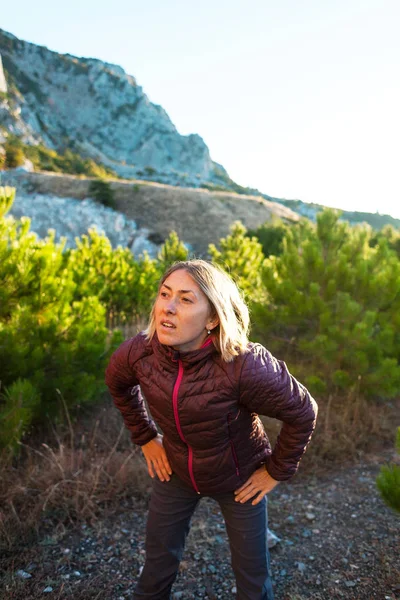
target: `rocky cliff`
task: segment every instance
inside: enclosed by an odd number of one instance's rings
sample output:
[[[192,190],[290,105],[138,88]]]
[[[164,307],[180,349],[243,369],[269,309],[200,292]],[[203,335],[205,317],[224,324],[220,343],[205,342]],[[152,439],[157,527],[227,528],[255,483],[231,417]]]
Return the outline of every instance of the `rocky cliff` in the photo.
[[[0,57],[0,93],[7,94],[8,89],[4,73],[1,56]]]
[[[122,220],[112,211],[99,206],[100,215],[93,214],[93,204],[88,203],[90,180],[72,176],[44,173],[30,173],[16,170],[4,172],[2,176],[3,184],[14,185],[17,189],[14,216],[24,214],[34,219],[31,225],[43,235],[50,227],[56,228],[59,235],[73,236],[83,234],[86,225],[97,224],[112,240],[114,244],[129,245],[136,254],[139,248],[149,250],[153,256],[156,251],[156,246],[162,243],[173,229],[197,256],[206,256],[209,243],[218,243],[221,238],[229,234],[230,226],[238,219],[248,228],[256,228],[276,215],[289,222],[296,222],[300,217],[288,208],[260,197],[247,196],[226,192],[212,192],[205,190],[176,187],[148,182],[109,181],[114,194],[117,211],[124,216]],[[85,207],[77,207],[73,200],[85,200]],[[60,197],[70,199],[70,205],[59,201]]]
[[[4,70],[0,75],[5,94],[0,98],[0,123],[6,130],[21,136],[26,143],[33,144],[41,143],[59,151],[69,148],[106,165],[123,177],[134,178],[148,177],[156,172],[158,179],[172,184],[198,186],[207,182],[219,184],[229,178],[224,168],[210,159],[209,149],[198,134],[181,136],[162,107],[151,103],[133,76],[129,75],[119,66],[91,58],[81,58],[51,51],[45,47],[26,42],[5,31],[0,29],[0,49]]]

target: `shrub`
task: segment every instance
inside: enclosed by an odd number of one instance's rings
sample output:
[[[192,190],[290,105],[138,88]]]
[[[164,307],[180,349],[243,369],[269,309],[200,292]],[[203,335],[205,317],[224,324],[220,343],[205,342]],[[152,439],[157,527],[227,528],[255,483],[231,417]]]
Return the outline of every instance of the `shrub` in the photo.
[[[151,177],[155,175],[157,171],[156,169],[151,166],[147,166],[145,167],[144,168],[144,174],[147,176]]]
[[[120,247],[113,249],[109,240],[104,234],[100,234],[94,229],[89,229],[88,234],[76,239],[76,248],[68,250],[65,254],[65,264],[71,274],[75,284],[74,299],[80,301],[89,296],[97,297],[105,309],[107,325],[113,327],[130,321],[136,317],[137,306],[142,305],[139,281],[141,271],[129,249]],[[145,290],[146,296],[149,297],[149,290]]]
[[[29,380],[18,378],[8,388],[1,396],[2,402],[0,413],[0,448],[6,448],[15,454],[18,447],[18,443],[30,425],[41,399],[38,391]]]
[[[89,195],[98,202],[106,206],[110,207],[115,208],[115,200],[113,191],[110,185],[106,180],[102,179],[98,179],[91,182],[89,188]]]
[[[100,164],[89,158],[84,158],[78,153],[66,148],[62,154],[41,144],[33,146],[23,143],[16,135],[10,135],[5,146],[10,148],[10,160],[6,164],[6,168],[13,168],[22,164],[26,157],[32,162],[36,170],[44,170],[54,172],[61,172],[99,178],[112,177],[119,177],[113,170]],[[18,160],[20,164],[15,164]]]
[[[394,250],[400,259],[400,230],[395,228],[390,225],[386,225],[379,231],[373,235],[370,241],[371,247],[376,247],[382,239],[386,239],[390,248]]]
[[[387,505],[395,511],[400,513],[400,465],[390,464],[392,465],[383,465],[376,480],[377,487],[383,499]],[[400,456],[400,426],[397,429],[396,444],[397,452]]]
[[[261,245],[255,237],[249,238],[247,235],[247,230],[241,222],[237,221],[232,225],[230,235],[220,240],[220,250],[213,244],[209,244],[209,253],[213,262],[221,266],[229,272],[245,295],[248,301],[262,300],[264,296],[261,275],[261,269],[265,259],[263,254]]]
[[[175,262],[179,261],[183,261],[187,260],[188,256],[188,250],[184,244],[180,241],[178,236],[176,232],[172,231],[169,235],[161,249],[158,255],[159,266],[160,276],[171,265]]]
[[[57,416],[60,406],[56,390],[60,390],[68,406],[90,402],[96,399],[104,389],[103,374],[111,348],[122,338],[119,331],[110,336],[105,324],[105,309],[97,297],[88,295],[80,300],[74,298],[76,284],[73,280],[73,274],[66,264],[62,253],[65,240],[56,245],[53,230],[45,240],[40,240],[29,230],[30,222],[26,217],[19,221],[6,216],[16,192],[9,188],[0,188],[0,308],[0,342],[1,386],[4,391],[0,411],[3,431],[9,443],[14,446],[30,422],[35,423],[41,421],[48,415]],[[16,413],[10,412],[13,402],[23,402],[15,407]],[[17,426],[14,417],[22,424]]]
[[[253,307],[258,335],[269,343],[275,353],[284,353],[293,364],[297,364],[306,383],[311,376],[333,394],[349,391],[376,399],[396,396],[400,388],[400,368],[398,362],[400,351],[400,297],[398,293],[400,282],[400,261],[385,239],[381,239],[375,248],[370,247],[371,228],[367,226],[351,227],[348,223],[339,221],[339,212],[327,209],[318,215],[316,225],[304,220],[296,227],[288,230],[283,241],[283,253],[279,256],[270,256],[263,265],[263,284],[268,295],[268,302]]]
[[[25,159],[24,153],[21,147],[13,142],[6,142],[5,147],[5,164],[6,168],[16,168],[20,166],[24,163]]]
[[[286,225],[278,218],[273,218],[270,222],[266,222],[255,230],[249,230],[247,234],[250,237],[256,237],[262,246],[263,254],[267,257],[271,255],[277,256],[281,254],[283,249],[283,240],[290,227],[294,227],[296,225]]]

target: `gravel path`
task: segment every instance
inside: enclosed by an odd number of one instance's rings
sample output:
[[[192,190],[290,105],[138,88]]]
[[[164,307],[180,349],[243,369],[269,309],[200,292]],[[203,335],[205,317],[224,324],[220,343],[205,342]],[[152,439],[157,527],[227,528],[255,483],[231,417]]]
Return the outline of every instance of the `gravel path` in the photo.
[[[281,540],[270,550],[276,600],[332,600],[344,598],[354,600],[394,600],[400,598],[400,517],[384,505],[375,486],[375,479],[383,462],[395,460],[395,453],[387,450],[385,455],[371,456],[356,464],[319,476],[301,475],[278,485],[269,496],[269,527]],[[133,500],[116,515],[97,523],[93,528],[84,525],[77,529],[50,530],[43,534],[39,545],[23,548],[17,556],[3,556],[1,561],[2,591],[1,600],[35,600],[39,598],[117,600],[131,599],[134,584],[144,562],[144,536],[147,500]],[[234,600],[236,588],[230,565],[229,551],[224,526],[217,504],[209,499],[203,499],[194,516],[181,569],[173,590],[173,600],[208,599]]]

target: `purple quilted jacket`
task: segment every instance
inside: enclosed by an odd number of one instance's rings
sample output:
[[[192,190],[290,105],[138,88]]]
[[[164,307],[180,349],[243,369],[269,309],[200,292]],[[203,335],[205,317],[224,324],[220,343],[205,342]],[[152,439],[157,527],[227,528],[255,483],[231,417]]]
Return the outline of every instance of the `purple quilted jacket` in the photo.
[[[156,422],[163,433],[163,444],[173,471],[199,493],[209,494],[236,490],[263,463],[272,477],[277,480],[286,480],[293,476],[309,442],[315,427],[318,409],[316,402],[305,388],[289,372],[284,362],[276,359],[260,344],[249,343],[247,351],[228,363],[224,362],[210,339],[201,349],[180,354],[170,347],[162,345],[155,336],[149,343],[141,333],[121,344],[113,354],[107,367],[105,380],[116,405],[122,413],[126,426],[130,430],[133,442],[139,445],[147,443],[157,435]],[[280,419],[283,424],[273,452],[258,414]],[[147,413],[142,394],[146,397],[152,418]]]

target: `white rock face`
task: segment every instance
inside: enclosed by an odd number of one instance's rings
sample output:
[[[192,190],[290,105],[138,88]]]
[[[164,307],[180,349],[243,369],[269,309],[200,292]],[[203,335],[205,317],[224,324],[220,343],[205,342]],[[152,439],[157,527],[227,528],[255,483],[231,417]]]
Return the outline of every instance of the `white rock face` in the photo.
[[[0,92],[5,93],[7,93],[7,85],[4,73],[1,56],[0,54]]]
[[[13,89],[13,102],[0,110],[0,118],[9,131],[21,135],[28,144],[43,143],[51,148],[61,150],[66,146],[72,147],[84,155],[101,160],[108,166],[124,177],[152,178],[154,168],[159,181],[172,184],[183,183],[197,187],[203,182],[221,182],[227,171],[211,160],[208,148],[201,137],[195,134],[181,136],[162,107],[151,103],[133,76],[126,74],[121,67],[90,58],[80,58],[67,54],[63,55],[34,44],[20,40],[11,34],[0,29],[0,51],[3,57],[4,69],[12,78],[18,90]]]
[[[20,166],[14,169],[15,172],[34,172],[34,167],[32,161],[29,161],[31,160],[25,158],[23,164]]]
[[[239,219],[247,229],[255,229],[263,223],[270,221],[274,215],[288,222],[295,222],[299,219],[298,215],[283,205],[266,200],[260,197],[241,195],[230,192],[212,192],[202,189],[190,189],[183,187],[173,187],[158,183],[117,181],[109,182],[114,196],[116,210],[143,228],[141,234],[156,244],[161,244],[173,230],[185,244],[197,257],[207,257],[210,243],[218,244],[221,238],[229,235],[232,224]],[[1,172],[2,184],[17,188],[17,195],[23,194],[48,196],[52,198],[69,198],[81,202],[90,196],[90,180],[76,176],[61,174],[31,173],[14,169]],[[121,217],[113,216],[113,227],[117,232],[123,229]]]
[[[118,246],[129,247],[136,257],[146,251],[152,257],[156,256],[160,247],[151,242],[147,237],[149,233],[148,229],[138,228],[135,221],[129,219],[123,214],[102,205],[88,198],[81,201],[73,198],[62,198],[40,194],[30,194],[18,191],[10,213],[13,217],[20,218],[25,215],[31,219],[31,229],[41,238],[47,237],[49,229],[54,229],[56,233],[55,238],[58,242],[63,237],[67,238],[66,247],[75,247],[75,238],[87,234],[89,228],[96,228],[98,232],[103,232],[109,239],[114,248]]]

